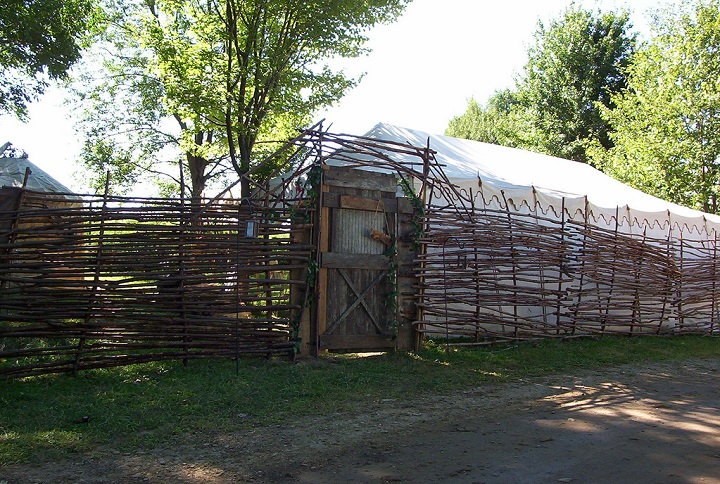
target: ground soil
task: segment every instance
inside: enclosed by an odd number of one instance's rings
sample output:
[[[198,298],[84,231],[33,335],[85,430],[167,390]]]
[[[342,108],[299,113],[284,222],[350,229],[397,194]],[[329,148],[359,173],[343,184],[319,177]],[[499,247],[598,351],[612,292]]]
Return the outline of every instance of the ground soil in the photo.
[[[401,401],[387,398],[355,412],[306,418],[284,426],[247,428],[228,435],[194,436],[185,444],[172,443],[149,452],[122,453],[108,449],[28,466],[18,465],[0,468],[0,482],[14,483],[57,482],[174,482],[183,483],[288,482],[326,483],[335,482],[513,482],[551,483],[574,482],[720,483],[720,361],[701,360],[670,364],[632,365],[599,371],[531,379],[521,382],[488,384],[456,394]]]

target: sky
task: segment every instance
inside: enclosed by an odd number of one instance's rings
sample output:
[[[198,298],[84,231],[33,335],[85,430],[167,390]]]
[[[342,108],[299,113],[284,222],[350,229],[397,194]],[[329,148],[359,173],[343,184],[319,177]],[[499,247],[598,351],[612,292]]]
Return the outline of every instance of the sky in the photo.
[[[497,90],[513,86],[515,76],[521,72],[539,20],[546,22],[559,16],[571,2],[566,0],[414,0],[396,23],[377,27],[368,33],[370,54],[354,60],[345,60],[339,65],[350,74],[366,73],[359,85],[334,106],[318,114],[315,120],[325,119],[325,126],[331,125],[331,132],[363,135],[379,121],[441,135],[452,118],[463,114],[471,97],[483,103]],[[24,124],[7,115],[0,116],[0,144],[8,141],[27,152],[31,161],[74,191],[88,192],[78,159],[82,142],[75,132],[69,109],[63,105],[64,90],[54,87],[29,108],[30,120]],[[648,33],[648,10],[657,6],[658,0],[580,0],[576,2],[586,8],[608,10],[629,9],[635,29],[644,35]]]

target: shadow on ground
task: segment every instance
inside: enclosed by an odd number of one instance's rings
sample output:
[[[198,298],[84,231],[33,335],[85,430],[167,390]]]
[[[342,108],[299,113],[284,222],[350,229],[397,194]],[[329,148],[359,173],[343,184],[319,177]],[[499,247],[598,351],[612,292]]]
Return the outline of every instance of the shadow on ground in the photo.
[[[720,483],[720,361],[697,361],[656,366],[628,366],[571,376],[560,376],[517,383],[491,384],[459,394],[411,401],[382,400],[351,414],[323,415],[279,426],[249,429],[228,435],[194,435],[194,443],[180,447],[171,444],[148,453],[122,454],[109,451],[77,456],[32,467],[12,466],[0,470],[0,481],[15,482],[305,482],[309,483],[360,482],[605,482]]]

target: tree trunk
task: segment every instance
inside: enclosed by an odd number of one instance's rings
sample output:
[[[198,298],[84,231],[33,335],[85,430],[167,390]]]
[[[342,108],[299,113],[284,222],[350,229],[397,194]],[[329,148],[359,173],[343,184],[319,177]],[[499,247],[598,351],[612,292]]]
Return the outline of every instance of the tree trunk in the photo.
[[[190,173],[190,179],[191,197],[194,199],[201,199],[204,193],[206,182],[205,171],[209,161],[201,157],[189,154],[186,154],[186,157]]]
[[[251,163],[251,158],[252,148],[254,144],[254,138],[240,135],[238,138],[238,143],[240,154],[240,158],[236,168],[241,179],[240,185],[241,187],[241,198],[248,198],[251,193],[251,188],[250,181],[247,177],[247,173],[250,171]]]

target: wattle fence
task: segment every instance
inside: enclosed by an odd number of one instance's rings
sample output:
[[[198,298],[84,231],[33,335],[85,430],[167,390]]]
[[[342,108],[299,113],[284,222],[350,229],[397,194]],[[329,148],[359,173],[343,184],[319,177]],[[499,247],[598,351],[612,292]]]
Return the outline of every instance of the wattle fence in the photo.
[[[720,272],[718,268],[718,240],[712,239],[699,241],[679,238],[655,239],[598,227],[590,224],[485,208],[460,211],[454,206],[428,207],[424,221],[428,229],[421,240],[427,246],[419,269],[422,318],[415,323],[424,334],[458,339],[460,344],[539,337],[570,337],[603,334],[649,335],[670,334],[720,334]]]
[[[0,376],[13,377],[122,365],[155,360],[224,357],[290,355],[294,354],[293,317],[302,307],[290,300],[292,286],[302,292],[307,282],[304,276],[313,247],[293,242],[299,211],[281,207],[253,206],[239,200],[197,201],[193,204],[181,199],[156,199],[36,193],[17,188],[9,197],[15,209],[0,212],[0,350]]]
[[[553,218],[536,212],[518,211],[477,202],[448,181],[430,149],[309,129],[285,146],[294,149],[295,172],[253,184],[254,196],[248,199],[183,200],[39,193],[19,188],[0,189],[0,378],[75,371],[167,359],[291,355],[319,337],[317,304],[324,287],[314,280],[322,265],[321,236],[335,230],[327,217],[323,220],[323,163],[394,173],[402,190],[413,205],[412,220],[405,220],[398,240],[413,247],[414,260],[388,256],[388,290],[386,309],[392,320],[401,312],[422,337],[446,338],[447,343],[469,345],[544,337],[565,338],[602,334],[650,335],[673,334],[720,334],[720,278],[717,237],[683,238],[681,230],[659,239],[621,229],[620,225],[587,223],[561,214]],[[346,311],[363,306],[364,291],[352,289],[357,298]],[[352,198],[377,206],[360,188]],[[352,206],[339,195],[338,209],[352,210]],[[370,225],[363,236],[373,237]]]

